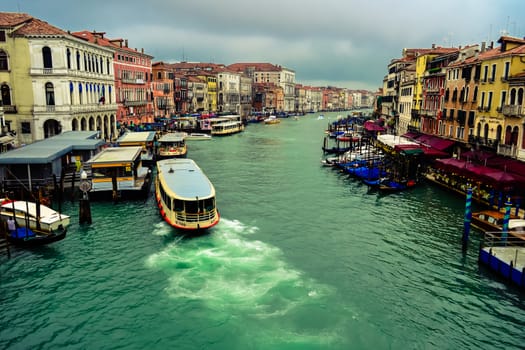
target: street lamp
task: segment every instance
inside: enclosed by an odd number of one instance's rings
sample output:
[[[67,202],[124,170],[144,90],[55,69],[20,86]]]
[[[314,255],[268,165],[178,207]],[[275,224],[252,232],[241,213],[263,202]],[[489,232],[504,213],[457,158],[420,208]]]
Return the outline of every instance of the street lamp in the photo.
[[[79,224],[86,223],[91,224],[92,222],[91,214],[90,205],[87,192],[91,190],[92,186],[91,181],[88,180],[88,176],[86,171],[82,170],[80,174],[81,183],[80,181],[79,189],[83,192],[83,196],[80,201],[79,212]]]

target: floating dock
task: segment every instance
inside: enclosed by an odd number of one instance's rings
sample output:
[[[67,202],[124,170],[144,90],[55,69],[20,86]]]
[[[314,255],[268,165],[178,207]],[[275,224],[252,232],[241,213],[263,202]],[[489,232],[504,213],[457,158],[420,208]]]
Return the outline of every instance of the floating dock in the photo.
[[[492,271],[512,284],[516,285],[523,290],[525,290],[525,241],[511,237],[504,239],[498,238],[496,239],[485,239],[479,251],[479,263],[487,267]]]

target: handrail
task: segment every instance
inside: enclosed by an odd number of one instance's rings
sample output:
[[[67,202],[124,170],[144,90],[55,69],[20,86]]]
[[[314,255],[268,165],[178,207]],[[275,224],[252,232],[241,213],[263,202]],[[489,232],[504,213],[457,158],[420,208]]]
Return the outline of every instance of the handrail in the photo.
[[[208,212],[195,214],[187,214],[183,212],[176,212],[176,219],[180,221],[193,222],[200,222],[213,220],[216,216],[216,211],[214,208],[213,210]]]
[[[482,241],[482,246],[487,247],[499,247],[508,246],[525,247],[525,233],[523,233],[524,238],[517,237],[512,234],[512,232],[508,232],[505,238],[502,237],[502,231],[488,231],[484,233]]]

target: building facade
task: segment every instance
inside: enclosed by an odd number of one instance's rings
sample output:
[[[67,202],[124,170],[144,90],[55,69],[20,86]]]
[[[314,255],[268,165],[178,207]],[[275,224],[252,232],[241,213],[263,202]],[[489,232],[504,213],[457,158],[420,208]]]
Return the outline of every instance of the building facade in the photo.
[[[45,22],[26,14],[10,13],[0,13],[0,55],[3,62],[0,66],[0,88],[4,105],[6,129],[15,132],[19,144],[27,144],[71,130],[98,130],[101,137],[109,140],[116,137],[116,117],[117,105],[115,99],[113,61],[114,50],[85,41]]]

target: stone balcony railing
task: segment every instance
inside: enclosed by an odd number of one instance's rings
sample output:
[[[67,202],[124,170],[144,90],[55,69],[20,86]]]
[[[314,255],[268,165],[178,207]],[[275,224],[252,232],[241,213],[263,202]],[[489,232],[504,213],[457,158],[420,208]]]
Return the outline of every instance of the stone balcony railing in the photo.
[[[87,113],[100,112],[115,112],[117,109],[117,105],[109,103],[104,104],[94,103],[89,104],[77,105],[33,105],[33,113]]]
[[[524,117],[525,115],[525,109],[523,106],[517,105],[504,105],[502,109],[502,113],[506,116],[513,117]]]

